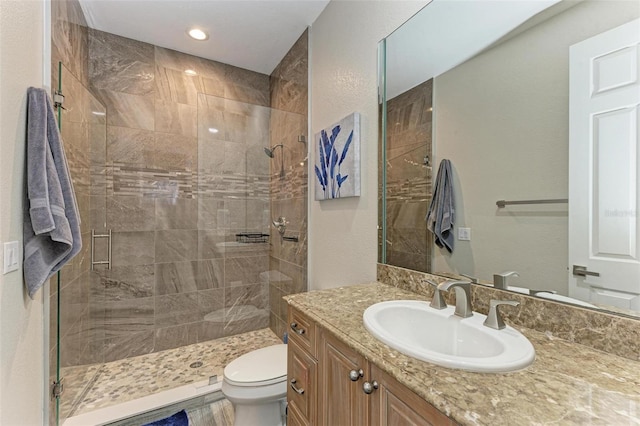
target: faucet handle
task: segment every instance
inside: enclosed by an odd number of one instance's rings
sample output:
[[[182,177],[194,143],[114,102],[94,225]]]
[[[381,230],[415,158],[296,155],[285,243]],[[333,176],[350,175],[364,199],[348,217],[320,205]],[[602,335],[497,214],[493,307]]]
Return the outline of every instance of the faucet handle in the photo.
[[[441,310],[447,308],[447,305],[445,301],[441,292],[438,287],[440,283],[430,280],[426,279],[425,281],[430,285],[434,287],[434,294],[431,301],[430,306],[435,309]]]
[[[499,300],[492,299],[490,302],[489,311],[486,319],[483,324],[488,327],[498,330],[505,328],[506,326],[500,315],[498,310],[498,306],[503,305],[517,306],[521,303],[515,301]]]
[[[557,291],[553,290],[539,290],[529,289],[529,295],[533,296],[537,296],[539,292],[540,293],[546,293],[557,294]]]
[[[499,274],[495,274],[493,275],[494,283],[494,288],[499,289],[507,290],[508,288],[507,281],[507,277],[512,276],[520,277],[519,276],[519,274],[515,271],[506,271],[508,272],[503,272]]]
[[[465,277],[469,279],[471,282],[472,283],[476,284],[479,283],[479,279],[476,277],[462,273],[460,273],[460,275]]]

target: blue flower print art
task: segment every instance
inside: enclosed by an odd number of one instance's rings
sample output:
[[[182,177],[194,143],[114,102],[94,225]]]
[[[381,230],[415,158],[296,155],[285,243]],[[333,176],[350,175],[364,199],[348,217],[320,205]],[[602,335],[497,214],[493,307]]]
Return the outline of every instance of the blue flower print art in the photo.
[[[315,137],[316,162],[314,167],[315,177],[315,200],[323,200],[360,196],[360,142],[359,113],[353,113],[334,125],[320,131]]]

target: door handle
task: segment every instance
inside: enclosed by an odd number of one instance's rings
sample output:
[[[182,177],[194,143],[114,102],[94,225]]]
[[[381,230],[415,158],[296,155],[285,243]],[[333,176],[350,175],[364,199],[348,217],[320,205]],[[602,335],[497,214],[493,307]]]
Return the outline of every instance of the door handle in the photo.
[[[586,266],[573,265],[573,269],[572,271],[573,275],[586,277],[587,275],[592,276],[599,277],[601,273],[590,271],[588,271]]]

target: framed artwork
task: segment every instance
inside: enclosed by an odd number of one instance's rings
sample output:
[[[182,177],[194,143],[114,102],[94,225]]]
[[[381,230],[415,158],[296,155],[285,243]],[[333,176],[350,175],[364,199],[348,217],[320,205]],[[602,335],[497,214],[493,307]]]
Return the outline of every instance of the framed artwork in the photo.
[[[360,196],[360,118],[359,113],[352,113],[338,122],[322,130],[316,134],[314,139],[316,154],[314,169],[315,175],[315,200],[325,200]]]

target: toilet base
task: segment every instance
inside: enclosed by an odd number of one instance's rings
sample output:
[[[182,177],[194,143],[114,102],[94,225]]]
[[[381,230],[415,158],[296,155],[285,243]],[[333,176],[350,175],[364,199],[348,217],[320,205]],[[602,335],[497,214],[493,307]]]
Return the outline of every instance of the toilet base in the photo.
[[[234,426],[286,426],[286,397],[280,400],[268,402],[261,404],[252,404],[248,405],[235,403],[232,402],[234,410]]]

